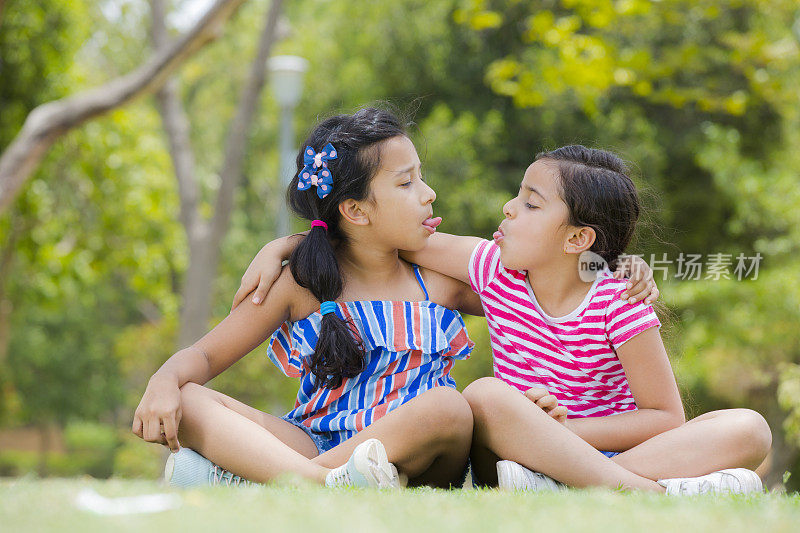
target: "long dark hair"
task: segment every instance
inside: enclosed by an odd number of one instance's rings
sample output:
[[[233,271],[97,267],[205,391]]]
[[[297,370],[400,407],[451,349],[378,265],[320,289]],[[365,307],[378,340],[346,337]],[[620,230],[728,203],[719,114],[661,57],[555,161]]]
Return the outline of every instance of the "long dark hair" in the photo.
[[[292,275],[299,285],[309,290],[320,301],[334,301],[342,294],[343,284],[335,250],[346,243],[346,235],[341,231],[338,205],[349,198],[358,201],[367,199],[371,180],[380,166],[380,142],[406,134],[400,119],[390,112],[374,108],[364,108],[351,115],[336,115],[319,123],[304,142],[297,157],[297,172],[287,191],[287,200],[292,208],[299,216],[308,220],[320,219],[327,224],[328,230],[318,226],[312,228],[306,238],[296,247],[289,260]],[[335,313],[329,313],[323,316],[315,352],[308,363],[317,387],[338,388],[344,379],[354,377],[363,370],[365,360],[363,347],[353,327]],[[337,158],[326,162],[333,177],[333,189],[323,200],[318,197],[316,185],[302,191],[297,189],[299,171],[303,168],[303,151],[307,145],[319,153],[330,142],[337,152]]]
[[[578,226],[592,227],[597,235],[590,250],[602,256],[612,270],[616,268],[617,260],[631,241],[641,210],[639,199],[635,186],[629,175],[629,169],[622,159],[610,152],[578,145],[570,145],[546,152],[537,153],[536,160],[546,159],[557,162],[561,183],[562,197],[569,210],[569,225]]]

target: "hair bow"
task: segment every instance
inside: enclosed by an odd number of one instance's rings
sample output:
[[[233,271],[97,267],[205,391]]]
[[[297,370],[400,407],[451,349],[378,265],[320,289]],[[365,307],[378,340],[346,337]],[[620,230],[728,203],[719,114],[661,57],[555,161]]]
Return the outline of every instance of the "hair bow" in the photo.
[[[311,146],[307,146],[304,152],[303,161],[305,166],[300,172],[297,186],[298,190],[306,190],[312,186],[317,186],[317,193],[320,199],[324,199],[330,192],[332,188],[333,182],[332,174],[327,167],[327,161],[332,160],[337,158],[337,153],[332,144],[327,143],[320,153],[316,153]]]

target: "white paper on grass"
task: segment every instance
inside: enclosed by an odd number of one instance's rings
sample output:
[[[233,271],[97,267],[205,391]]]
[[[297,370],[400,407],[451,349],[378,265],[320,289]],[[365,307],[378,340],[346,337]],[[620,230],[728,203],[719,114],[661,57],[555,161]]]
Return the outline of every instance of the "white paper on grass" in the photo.
[[[162,493],[127,497],[108,498],[98,494],[95,490],[86,488],[79,493],[76,499],[76,507],[100,515],[117,515],[151,513],[155,513],[178,508],[181,504],[181,499],[179,495]]]

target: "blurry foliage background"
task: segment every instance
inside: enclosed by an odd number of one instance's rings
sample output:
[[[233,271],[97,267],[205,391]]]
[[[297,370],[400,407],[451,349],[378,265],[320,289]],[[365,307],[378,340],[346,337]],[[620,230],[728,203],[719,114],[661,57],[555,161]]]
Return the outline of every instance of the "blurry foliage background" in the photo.
[[[800,245],[800,95],[800,13],[794,0],[736,0],[723,3],[704,0],[436,0],[353,1],[298,0],[286,3],[285,16],[292,30],[274,52],[304,56],[311,64],[295,123],[301,136],[322,116],[387,99],[414,119],[412,133],[437,200],[442,230],[489,237],[501,216],[500,208],[537,152],[573,142],[614,150],[632,162],[648,209],[630,253],[666,255],[727,253],[763,256],[757,280],[659,281],[669,316],[665,333],[689,415],[717,408],[746,405],[766,415],[775,436],[769,484],[779,484],[785,471],[795,471],[788,487],[800,487],[800,370],[798,252]],[[0,427],[35,426],[62,430],[66,452],[0,451],[0,476],[35,470],[53,475],[156,476],[159,450],[129,435],[130,420],[150,375],[176,350],[182,276],[188,260],[186,234],[178,221],[179,199],[164,132],[151,96],[84,125],[57,143],[0,224]],[[9,144],[34,106],[102,83],[131,70],[151,54],[149,4],[143,0],[6,0],[0,12],[0,151]],[[203,49],[179,73],[182,98],[191,120],[203,216],[211,217],[226,130],[254,50],[267,1],[249,0],[229,23],[221,39]],[[283,197],[278,180],[278,108],[266,89],[248,146],[243,178],[212,294],[215,324],[226,315],[241,274],[262,244],[275,236],[275,212]],[[271,367],[261,346],[213,381],[210,385],[258,408],[282,415],[291,405],[296,384]],[[472,359],[453,369],[460,387],[491,371],[488,337],[482,318],[467,318],[477,348]],[[168,24],[184,28],[195,1],[174,0]]]

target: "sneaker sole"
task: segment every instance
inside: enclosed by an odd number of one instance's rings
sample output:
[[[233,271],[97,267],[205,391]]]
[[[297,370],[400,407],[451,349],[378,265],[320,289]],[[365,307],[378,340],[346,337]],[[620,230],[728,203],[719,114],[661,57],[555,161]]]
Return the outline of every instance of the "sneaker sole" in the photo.
[[[170,483],[174,472],[174,464],[175,462],[174,457],[175,453],[170,453],[166,461],[164,471],[164,483]]]
[[[519,488],[513,480],[514,476],[513,469],[514,471],[514,463],[506,460],[497,461],[496,465],[498,481],[498,488],[506,490],[516,490]]]
[[[498,482],[498,489],[514,491],[522,490],[536,492],[557,492],[565,489],[565,486],[538,473],[534,473],[534,479],[520,479],[519,473],[520,465],[512,461],[502,460],[496,463]]]
[[[366,452],[354,457],[355,465],[358,471],[367,478],[370,484],[380,489],[399,487],[399,480],[396,473],[396,469],[392,469],[393,465],[389,461],[383,444],[378,439],[370,439],[364,442],[369,445],[366,448]]]

